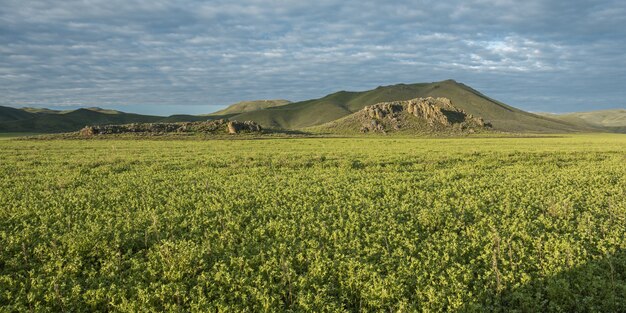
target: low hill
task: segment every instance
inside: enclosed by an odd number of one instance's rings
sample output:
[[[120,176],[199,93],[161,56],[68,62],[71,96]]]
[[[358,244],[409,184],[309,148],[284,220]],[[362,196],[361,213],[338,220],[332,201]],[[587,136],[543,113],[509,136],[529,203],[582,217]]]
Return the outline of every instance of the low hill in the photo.
[[[594,129],[573,124],[526,112],[492,99],[465,85],[452,80],[430,83],[402,84],[387,86],[382,86],[372,90],[360,92],[354,92],[342,91],[328,95],[322,98],[288,104],[267,109],[239,114],[231,117],[240,120],[252,120],[267,127],[278,127],[292,129],[299,129],[323,124],[346,116],[356,112],[367,106],[382,102],[397,101],[405,101],[411,99],[425,97],[442,97],[450,99],[455,106],[475,116],[480,116],[492,124],[495,130],[517,132],[559,132],[596,131]]]
[[[579,112],[560,114],[542,113],[540,114],[548,117],[584,127],[590,127],[612,131],[626,133],[626,109],[612,109],[610,110],[602,110],[583,112]]]
[[[220,110],[208,115],[215,115],[224,116],[259,110],[280,106],[291,103],[290,101],[286,100],[278,99],[280,100],[263,100],[243,101],[233,104],[222,110]]]
[[[167,123],[184,122],[191,122],[204,121],[217,119],[222,117],[220,116],[199,115],[177,114],[176,115],[172,115],[167,117],[163,117],[159,122]]]
[[[305,129],[314,133],[352,134],[359,133],[392,133],[415,134],[427,134],[440,133],[455,134],[485,132],[491,130],[491,125],[487,123],[481,118],[470,114],[454,106],[448,98],[418,98],[406,101],[384,102],[368,106],[357,112],[337,120]]]
[[[84,109],[105,114],[128,114],[126,113],[121,111],[110,109],[105,109],[98,107],[90,107]]]

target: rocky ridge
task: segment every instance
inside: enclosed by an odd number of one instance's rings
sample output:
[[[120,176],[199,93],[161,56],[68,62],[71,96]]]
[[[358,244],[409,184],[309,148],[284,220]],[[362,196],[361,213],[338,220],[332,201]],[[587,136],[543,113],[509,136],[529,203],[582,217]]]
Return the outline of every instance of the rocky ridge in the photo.
[[[401,101],[385,102],[367,106],[360,111],[357,115],[362,123],[361,133],[374,132],[379,132],[384,133],[391,130],[400,130],[406,124],[408,116],[414,116],[425,122],[432,128],[438,129],[445,128],[452,128],[453,130],[473,132],[478,129],[491,127],[490,123],[485,122],[482,118],[473,116],[462,110],[453,106],[450,100],[446,98],[438,98],[429,97],[425,98],[418,98],[405,101]]]
[[[262,132],[262,127],[257,123],[250,121],[230,121],[226,119],[218,119],[199,122],[158,123],[137,123],[117,125],[103,125],[87,126],[80,130],[79,134],[83,136],[88,136],[112,134],[135,133],[164,134],[167,133],[225,133],[231,134],[246,133],[258,133]]]

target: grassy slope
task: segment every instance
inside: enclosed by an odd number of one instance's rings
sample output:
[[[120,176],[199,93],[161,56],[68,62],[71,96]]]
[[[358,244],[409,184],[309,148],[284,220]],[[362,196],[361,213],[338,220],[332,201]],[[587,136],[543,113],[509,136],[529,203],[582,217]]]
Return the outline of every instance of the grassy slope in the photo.
[[[263,100],[243,101],[233,104],[222,110],[220,110],[210,114],[211,116],[216,115],[222,116],[242,113],[265,109],[272,107],[280,106],[291,103],[290,101],[286,100],[278,99],[280,100]]]
[[[289,104],[279,107],[236,115],[234,118],[242,120],[253,120],[267,126],[290,128],[303,128],[318,125],[341,118],[359,110],[365,106],[385,101],[406,100],[418,97],[446,97],[452,100],[453,104],[471,114],[483,117],[487,121],[491,122],[496,130],[522,132],[522,131],[545,132],[593,131],[593,129],[582,127],[525,112],[489,98],[469,87],[451,80],[441,82],[386,86],[363,92],[351,92],[341,91],[322,98]]]
[[[0,106],[0,123],[9,121],[13,121],[31,118],[35,116],[35,114],[19,109],[8,107]]]

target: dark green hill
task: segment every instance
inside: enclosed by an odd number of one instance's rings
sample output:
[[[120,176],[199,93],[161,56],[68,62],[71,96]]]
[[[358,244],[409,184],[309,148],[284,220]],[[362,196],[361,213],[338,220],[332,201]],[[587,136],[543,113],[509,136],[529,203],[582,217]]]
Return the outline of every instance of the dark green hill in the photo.
[[[75,110],[61,111],[42,108],[25,108],[19,109],[0,106],[0,133],[5,132],[52,133],[76,131],[88,125],[126,124],[133,123],[178,122],[187,122],[204,121],[218,118],[221,116],[175,115],[166,117],[128,113],[120,111],[94,107],[90,108],[83,108]]]
[[[156,122],[162,119],[162,117],[118,112],[119,113],[104,113],[88,109],[80,109],[64,113],[57,113],[53,114],[39,113],[24,119],[9,121],[0,123],[0,132],[32,132],[49,133],[75,131],[80,129],[87,125],[122,124],[144,122]]]
[[[235,115],[232,119],[243,120],[252,120],[268,127],[276,127],[298,129],[323,124],[343,117],[358,111],[366,106],[382,102],[406,100],[423,97],[444,97],[450,99],[455,106],[473,115],[481,117],[492,124],[494,130],[521,132],[553,132],[594,131],[595,129],[585,127],[525,112],[492,99],[465,85],[452,80],[440,82],[411,84],[401,84],[389,86],[383,86],[372,90],[360,92],[352,92],[342,91],[317,99],[293,103],[277,107]]]
[[[10,107],[8,107],[0,106],[0,123],[10,121],[14,121],[32,118],[37,115],[33,113],[28,112],[23,110]]]
[[[134,114],[108,110],[80,109],[61,113],[54,111],[57,113],[31,113],[17,109],[13,109],[25,113],[20,119],[7,120],[5,119],[0,124],[0,132],[33,132],[48,133],[76,131],[87,125],[122,124],[140,122],[155,122],[163,119],[163,117]],[[5,107],[0,107],[0,114],[4,112]]]

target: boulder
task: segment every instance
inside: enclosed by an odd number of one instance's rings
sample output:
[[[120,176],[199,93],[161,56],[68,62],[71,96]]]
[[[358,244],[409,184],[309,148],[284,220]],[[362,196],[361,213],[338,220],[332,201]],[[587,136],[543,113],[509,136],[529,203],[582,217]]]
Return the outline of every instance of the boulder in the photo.
[[[259,132],[262,130],[260,125],[252,121],[246,121],[242,122],[236,121],[229,121],[227,124],[227,129],[229,134],[235,134],[243,132]]]

